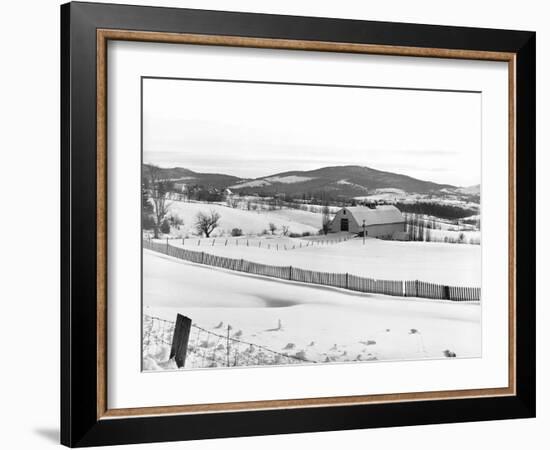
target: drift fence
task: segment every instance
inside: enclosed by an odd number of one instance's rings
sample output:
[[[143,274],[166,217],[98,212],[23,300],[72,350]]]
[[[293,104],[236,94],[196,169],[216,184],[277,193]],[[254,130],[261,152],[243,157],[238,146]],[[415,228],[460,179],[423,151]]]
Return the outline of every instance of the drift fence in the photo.
[[[296,243],[285,242],[283,243],[272,243],[268,241],[259,240],[244,238],[218,238],[194,239],[179,237],[169,236],[165,238],[167,243],[170,241],[176,241],[180,242],[184,245],[197,247],[236,246],[256,247],[264,249],[282,251],[292,250],[310,247],[334,245],[350,240],[351,236],[328,238],[324,236],[316,237],[304,236]],[[143,236],[143,240],[147,240],[150,243],[152,243],[153,235],[147,234]],[[295,236],[291,236],[293,239]]]
[[[151,353],[158,354],[158,350],[150,346],[167,346],[171,349],[169,358],[174,360],[179,368],[183,367],[196,368],[247,366],[294,364],[313,362],[300,356],[276,351],[257,344],[244,341],[235,337],[232,328],[228,326],[217,332],[211,331],[192,323],[191,319],[178,314],[175,322],[144,314],[143,323],[143,345],[144,355]]]
[[[143,240],[144,248],[196,263],[259,275],[300,282],[330,286],[361,292],[404,297],[416,297],[432,299],[447,300],[459,302],[464,301],[480,301],[481,289],[474,287],[458,287],[425,282],[417,280],[380,280],[357,276],[347,273],[337,273],[314,271],[307,270],[290,266],[276,266],[257,263],[241,259],[229,258],[208,253],[180,248],[169,245],[168,241],[165,243]]]

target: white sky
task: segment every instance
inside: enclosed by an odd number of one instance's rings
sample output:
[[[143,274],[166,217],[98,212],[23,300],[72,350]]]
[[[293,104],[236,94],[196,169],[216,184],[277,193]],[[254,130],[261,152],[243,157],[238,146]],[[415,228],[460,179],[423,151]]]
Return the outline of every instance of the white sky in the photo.
[[[157,164],[163,167],[183,167],[200,172],[222,173],[247,178],[254,178],[292,170],[307,170],[336,165],[359,165],[404,174],[425,180],[462,186],[467,186],[480,183],[481,143],[481,94],[375,89],[176,80],[145,79],[143,91],[143,162]]]

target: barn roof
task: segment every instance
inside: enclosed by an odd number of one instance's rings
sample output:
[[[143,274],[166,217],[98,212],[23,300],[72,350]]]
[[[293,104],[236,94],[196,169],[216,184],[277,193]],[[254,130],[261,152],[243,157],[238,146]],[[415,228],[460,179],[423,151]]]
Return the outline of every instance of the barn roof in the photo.
[[[404,222],[404,218],[398,208],[392,205],[380,205],[375,208],[371,208],[363,206],[355,207],[347,207],[346,210],[350,212],[360,227],[365,219],[365,225],[368,225],[382,224]]]

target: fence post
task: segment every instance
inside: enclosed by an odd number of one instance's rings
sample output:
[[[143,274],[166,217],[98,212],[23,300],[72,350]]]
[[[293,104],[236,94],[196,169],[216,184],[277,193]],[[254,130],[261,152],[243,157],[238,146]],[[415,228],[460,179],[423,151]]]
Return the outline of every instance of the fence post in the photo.
[[[180,314],[177,314],[176,324],[175,326],[170,355],[170,359],[174,358],[178,368],[184,367],[185,363],[192,320],[191,319]]]
[[[346,289],[349,289],[349,273],[346,272],[346,276],[345,280],[347,281],[345,281]]]
[[[228,323],[227,332],[227,342],[226,346],[227,350],[227,365],[229,368],[230,364],[230,331],[231,327]]]
[[[168,255],[169,247],[168,236],[166,239],[166,252]]]
[[[292,266],[289,266],[289,280],[292,280]]]

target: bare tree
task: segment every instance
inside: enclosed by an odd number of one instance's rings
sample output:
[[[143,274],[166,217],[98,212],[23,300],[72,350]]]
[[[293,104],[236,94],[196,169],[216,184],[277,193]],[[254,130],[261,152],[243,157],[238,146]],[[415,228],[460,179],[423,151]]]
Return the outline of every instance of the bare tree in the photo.
[[[283,225],[282,228],[282,232],[283,236],[287,236],[289,233],[289,226],[285,225]]]
[[[218,223],[221,218],[220,214],[214,210],[211,210],[209,214],[206,214],[201,211],[196,215],[195,224],[195,229],[200,233],[204,233],[205,237],[208,238],[214,229],[218,227],[220,223]]]
[[[168,179],[163,178],[160,168],[153,165],[148,165],[149,184],[148,182],[150,198],[153,204],[154,230],[154,238],[159,238],[159,231],[163,221],[168,211],[170,204],[166,202],[168,193],[172,187],[173,182]]]
[[[431,240],[431,232],[430,228],[427,228],[425,234],[425,241],[430,242]]]
[[[329,230],[330,218],[330,209],[329,207],[326,203],[322,208],[322,229],[324,234],[327,235]]]
[[[232,208],[236,208],[238,206],[238,202],[236,198],[235,197],[231,195],[227,195],[226,198],[226,202],[228,207]]]
[[[269,228],[271,232],[272,236],[274,234],[277,229],[277,226],[272,222],[269,223]]]

